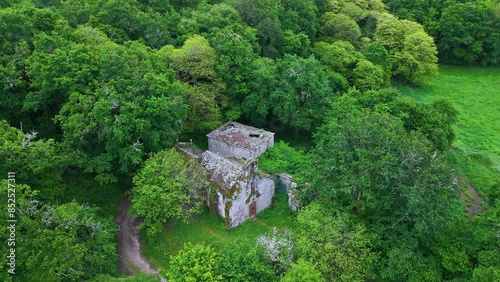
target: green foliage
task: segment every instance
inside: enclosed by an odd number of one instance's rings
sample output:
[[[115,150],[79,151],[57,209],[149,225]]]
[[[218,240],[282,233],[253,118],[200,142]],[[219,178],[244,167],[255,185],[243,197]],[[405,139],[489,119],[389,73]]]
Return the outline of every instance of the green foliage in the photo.
[[[236,243],[227,246],[223,249],[215,267],[215,271],[222,279],[222,281],[232,281],[236,282],[241,281],[241,282],[248,281],[275,281],[276,277],[274,271],[269,262],[269,259],[262,248],[252,246],[252,247],[244,245],[240,243]]]
[[[455,138],[455,135],[451,126],[456,122],[458,113],[449,100],[435,100],[430,105],[422,104],[423,103],[416,104],[409,101],[401,101],[400,106],[405,115],[402,118],[405,128],[409,130],[417,130],[423,133],[434,145],[436,149],[443,151],[449,150]]]
[[[123,46],[107,41],[95,30],[83,28],[75,32],[85,41],[100,40],[101,44],[74,44],[82,48],[81,52],[70,52],[77,57],[83,57],[79,62],[79,74],[84,77],[83,84],[76,84],[69,92],[64,92],[65,98],[61,98],[60,102],[66,100],[56,118],[63,130],[66,143],[81,150],[90,157],[86,169],[97,173],[102,182],[115,181],[117,173],[134,173],[147,153],[157,151],[173,143],[181,129],[181,120],[185,117],[186,107],[183,101],[184,90],[181,84],[174,80],[173,74],[150,49],[137,42],[131,42]],[[67,65],[61,62],[62,58],[56,58],[62,67],[57,74],[51,74],[51,80],[66,81]],[[119,171],[111,171],[111,167],[116,165]],[[101,38],[95,38],[96,33]],[[49,93],[55,93],[48,88]],[[44,77],[39,81],[45,81]],[[42,55],[45,51],[40,50]]]
[[[393,73],[403,77],[412,82],[418,84],[423,84],[425,80],[433,77],[437,75],[437,51],[432,38],[421,30],[420,32],[416,32],[409,35],[405,38],[403,48],[401,52],[394,55],[396,67]]]
[[[383,80],[385,76],[383,69],[369,61],[365,60],[360,60],[356,65],[352,72],[353,82],[354,86],[361,91],[373,90],[377,90],[381,88],[387,82]]]
[[[305,35],[311,40],[315,38],[318,26],[318,21],[317,17],[318,13],[318,8],[315,4],[313,0],[286,0],[281,2],[282,4],[281,8],[278,15],[279,19],[283,26],[297,34],[303,33]]]
[[[441,52],[441,56],[445,62],[457,64],[471,64],[496,65],[500,63],[500,49],[499,45],[500,41],[500,25],[498,21],[500,15],[494,9],[500,8],[500,3],[491,0],[489,5],[487,1],[477,1],[478,3],[469,2],[450,5],[443,11],[439,19],[440,31],[439,47]],[[497,8],[493,8],[495,4]]]
[[[261,126],[265,124],[268,116],[273,104],[269,97],[271,92],[276,90],[278,83],[278,79],[279,75],[276,63],[274,60],[267,58],[259,58],[252,62],[249,74],[252,79],[249,81],[248,86],[251,92],[244,99],[242,103],[242,111],[249,120],[254,124],[258,126]]]
[[[194,35],[185,41],[183,46],[179,49],[172,50],[172,46],[165,46],[159,52],[166,60],[176,72],[178,80],[185,82],[186,94],[186,101],[189,107],[188,115],[184,123],[184,132],[207,131],[212,130],[222,123],[221,109],[224,106],[222,102],[224,99],[223,93],[224,89],[224,85],[217,80],[216,69],[216,57],[215,52],[206,39],[198,35]]]
[[[320,62],[329,69],[335,72],[340,73],[343,77],[348,78],[352,75],[352,71],[356,66],[357,62],[363,59],[363,54],[357,52],[353,46],[349,42],[343,41],[338,41],[331,43],[320,42],[315,44],[315,50],[318,54]]]
[[[389,55],[387,51],[381,44],[374,42],[375,43],[371,43],[364,47],[363,55],[364,55],[366,59],[377,65],[382,67],[385,71],[388,67],[389,60]]]
[[[303,259],[298,259],[297,263],[292,263],[291,267],[286,273],[279,281],[282,282],[324,282],[325,280],[321,275],[315,268],[313,264]]]
[[[6,121],[0,121],[0,172],[16,171],[18,180],[33,187],[37,187],[41,194],[38,199],[53,201],[67,192],[63,184],[63,174],[70,172],[70,166],[78,164],[77,155],[74,151],[66,149],[60,144],[51,139],[47,140],[37,140],[37,132],[24,133],[17,129],[9,126]]]
[[[278,1],[274,0],[269,1],[253,0],[239,0],[231,2],[233,6],[239,12],[244,22],[249,26],[255,28],[257,38],[261,49],[260,56],[273,58],[279,56],[279,51],[281,43],[283,39],[283,31],[278,16]]]
[[[298,225],[295,233],[297,253],[299,257],[310,263],[329,281],[364,281],[372,275],[371,268],[373,256],[370,250],[370,241],[362,224],[357,224],[345,214],[340,213],[336,213],[320,204],[316,203],[312,203],[300,211],[297,219]],[[312,275],[318,277],[312,270]],[[322,279],[315,278],[320,281]]]
[[[306,156],[303,151],[293,148],[283,141],[275,143],[273,148],[267,150],[259,159],[259,168],[262,170],[272,174],[287,173],[293,176],[295,182],[302,183],[307,181],[307,177],[303,176],[307,173],[303,170],[309,167],[311,161]]]
[[[256,39],[255,31],[247,27],[241,31],[235,30],[231,27],[226,27],[216,31],[209,39],[218,56],[217,72],[219,77],[226,83],[227,89],[226,94],[228,101],[228,105],[229,109],[226,113],[227,119],[234,120],[238,119],[241,115],[241,110],[239,106],[244,97],[249,93],[249,88],[247,84],[250,79],[248,75],[250,64],[257,56],[255,52],[256,48]]]
[[[131,211],[134,215],[143,217],[143,222],[138,226],[147,230],[148,234],[152,235],[161,231],[164,225],[168,220],[177,218],[188,219],[190,215],[199,211],[204,198],[205,190],[208,186],[208,179],[205,170],[193,159],[185,160],[181,154],[174,149],[161,151],[151,156],[146,162],[144,166],[134,178],[134,185]]]
[[[384,252],[385,256],[379,263],[380,271],[379,269],[381,279],[393,281],[400,279],[407,281],[442,281],[441,270],[435,257],[423,254],[423,249],[410,234],[401,234],[397,239],[393,238],[388,242],[384,244],[387,248]]]
[[[202,281],[223,281],[221,275],[215,273],[216,264],[219,255],[210,246],[200,245],[202,244],[194,245],[188,242],[184,247],[177,255],[171,258],[168,270],[160,269],[159,273],[170,281],[176,282],[177,281],[195,282]]]
[[[290,30],[286,30],[284,33],[283,44],[282,49],[282,53],[286,54],[303,56],[307,56],[311,51],[310,44],[310,40],[306,34],[302,32],[296,34]]]
[[[339,40],[346,41],[352,44],[357,44],[361,35],[360,29],[356,22],[351,18],[343,14],[336,14],[331,12],[327,12],[322,16],[321,21],[321,25],[319,35],[321,40],[329,42],[333,42]]]
[[[114,234],[117,229],[110,219],[97,216],[96,209],[73,202],[57,205],[47,204],[37,200],[39,192],[31,190],[29,186],[17,183],[15,187],[16,207],[16,217],[17,221],[15,225],[16,272],[14,281],[46,281],[91,280],[99,274],[107,274],[116,275],[116,267],[117,255],[115,251]],[[1,281],[9,281],[7,269],[7,256],[2,256],[2,264],[0,277]],[[7,214],[7,197],[2,197],[2,229],[6,230]],[[11,247],[6,244],[9,232],[3,232],[1,240],[5,243],[0,247],[3,253],[8,254]],[[1,182],[0,191],[3,195],[7,195],[7,180]]]
[[[500,40],[499,25],[499,12],[500,3],[497,1],[483,0],[477,1],[447,1],[443,0],[423,1],[399,0],[386,0],[386,2],[393,13],[405,19],[412,20],[420,23],[425,27],[426,31],[434,37],[437,43],[441,62],[462,65],[498,65],[500,57],[500,53],[499,44]]]
[[[369,218],[373,212],[373,219],[393,222],[410,223],[410,226],[417,227],[424,233],[439,229],[437,218],[447,220],[454,209],[442,207],[437,201],[445,202],[455,206],[457,193],[454,187],[451,171],[443,162],[440,156],[432,150],[429,150],[427,141],[418,134],[405,133],[402,122],[396,118],[384,113],[361,111],[354,106],[351,98],[347,97],[334,106],[333,119],[319,130],[317,137],[317,146],[314,154],[316,160],[323,160],[314,164],[319,173],[315,184],[317,192],[324,197],[330,197],[342,203],[349,201],[351,207],[356,207],[359,217],[364,207]],[[427,218],[427,213],[437,213],[432,221]],[[390,218],[385,218],[385,213],[391,214]]]
[[[286,125],[305,130],[312,130],[321,120],[328,107],[328,101],[334,98],[334,91],[338,89],[338,85],[332,85],[330,78],[330,74],[322,69],[320,64],[313,56],[306,59],[294,56],[286,55],[279,65],[278,69],[281,79],[276,90],[270,94],[270,99],[274,105],[273,110],[273,114],[277,117],[279,121]]]
[[[409,82],[416,84],[423,84],[426,79],[429,79],[437,75],[437,51],[432,38],[426,34],[421,25],[407,20],[400,20],[389,14],[383,14],[379,16],[374,37],[375,41],[385,47],[389,53],[392,66],[392,74],[400,77]]]
[[[314,160],[321,160],[313,163],[315,179],[311,188],[305,191],[306,197],[332,200],[357,212],[358,216],[367,220],[372,230],[384,237],[380,247],[384,255],[378,265],[382,270],[382,276],[389,279],[395,279],[406,273],[408,280],[416,281],[440,279],[439,267],[434,257],[428,257],[426,247],[431,243],[429,236],[439,236],[447,224],[462,214],[462,207],[459,200],[453,173],[438,153],[431,149],[427,140],[420,135],[413,132],[405,132],[402,121],[384,112],[373,112],[357,109],[352,98],[347,97],[336,103],[332,114],[334,118],[318,131]],[[422,276],[424,269],[430,269],[428,279]],[[409,265],[415,266],[412,271],[407,270]]]

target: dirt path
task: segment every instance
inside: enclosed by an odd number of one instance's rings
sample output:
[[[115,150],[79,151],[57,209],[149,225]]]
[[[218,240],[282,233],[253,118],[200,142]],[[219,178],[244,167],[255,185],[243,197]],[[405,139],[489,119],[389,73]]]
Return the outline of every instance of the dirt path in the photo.
[[[481,206],[481,205],[484,201],[484,199],[478,194],[473,185],[469,182],[467,184],[468,190],[472,198],[472,199],[468,201],[469,206],[468,207],[467,212],[470,217],[480,212]]]
[[[140,244],[137,230],[136,229],[137,222],[132,217],[128,215],[128,211],[131,205],[130,199],[124,198],[119,205],[120,215],[114,220],[119,226],[119,230],[117,239],[118,243],[118,251],[121,257],[118,266],[125,275],[131,275],[138,270],[149,274],[157,274],[157,272],[145,259],[140,252]],[[161,279],[162,282],[166,282],[167,280]]]

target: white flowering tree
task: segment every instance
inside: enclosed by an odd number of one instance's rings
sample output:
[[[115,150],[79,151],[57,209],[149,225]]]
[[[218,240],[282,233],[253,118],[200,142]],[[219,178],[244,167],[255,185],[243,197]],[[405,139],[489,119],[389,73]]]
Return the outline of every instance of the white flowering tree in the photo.
[[[291,235],[288,229],[279,230],[278,228],[274,227],[272,230],[265,234],[258,237],[257,240],[257,246],[263,246],[265,250],[268,255],[270,260],[274,266],[277,274],[280,274],[286,271],[290,266],[293,261],[294,257],[294,243]]]

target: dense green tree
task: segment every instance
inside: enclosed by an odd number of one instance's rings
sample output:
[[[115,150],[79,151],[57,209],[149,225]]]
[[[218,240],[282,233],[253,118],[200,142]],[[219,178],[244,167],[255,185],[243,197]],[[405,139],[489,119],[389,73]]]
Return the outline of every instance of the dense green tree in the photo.
[[[30,56],[32,51],[30,45],[32,37],[37,31],[38,13],[34,12],[34,8],[27,5],[21,7],[1,9],[0,14],[0,76],[2,79],[0,86],[1,97],[0,102],[0,118],[8,120],[11,122],[23,120],[26,124],[28,120],[21,114],[22,104],[27,91],[28,82],[25,75],[26,69],[26,61]]]
[[[364,209],[368,217],[378,220],[386,220],[413,225],[411,222],[417,222],[423,233],[433,230],[439,230],[437,220],[430,220],[425,214],[436,213],[436,217],[446,221],[454,210],[442,207],[437,201],[446,202],[455,205],[457,200],[452,177],[452,171],[443,162],[438,154],[429,149],[428,142],[419,135],[404,131],[403,123],[397,118],[382,112],[368,112],[355,107],[353,98],[347,96],[341,101],[337,102],[332,113],[335,117],[318,132],[317,139],[316,159],[325,161],[317,164],[319,170],[324,169],[316,181],[317,192],[324,197],[336,199],[342,203],[350,203],[351,207],[356,207],[359,216]],[[383,213],[390,213],[392,217],[383,219]]]
[[[216,57],[215,52],[206,39],[198,35],[194,35],[186,41],[180,49],[174,49],[170,45],[162,48],[159,52],[166,60],[176,72],[178,80],[185,82],[186,94],[185,100],[189,107],[188,114],[183,127],[184,132],[208,131],[212,130],[222,123],[222,109],[225,96],[223,95],[224,85],[217,79],[216,68]]]
[[[441,155],[434,151],[427,140],[420,135],[412,132],[405,132],[402,121],[384,112],[372,112],[355,108],[355,101],[347,96],[335,104],[332,113],[335,118],[322,127],[317,135],[317,146],[313,155],[313,159],[320,160],[313,165],[316,176],[312,187],[305,191],[310,198],[331,199],[351,209],[355,209],[358,216],[368,221],[371,229],[378,234],[383,234],[380,248],[385,255],[378,261],[380,269],[385,269],[382,275],[387,279],[395,279],[405,272],[406,280],[419,281],[440,279],[439,265],[436,258],[429,255],[431,251],[425,247],[432,243],[428,236],[439,236],[446,225],[462,212],[453,172],[443,160]],[[429,269],[429,278],[423,278],[423,269]],[[411,272],[406,270],[409,265],[415,266]],[[408,254],[404,260],[401,254]],[[412,258],[419,259],[417,264]]]
[[[222,277],[222,281],[244,282],[245,281],[275,281],[276,277],[273,269],[270,264],[269,259],[262,248],[258,247],[250,247],[237,243],[228,246],[222,251],[220,256],[217,261],[215,268],[215,272],[218,276]]]
[[[396,65],[393,74],[404,77],[411,82],[418,84],[424,84],[426,79],[432,78],[437,75],[437,51],[432,38],[424,32],[422,31],[413,33],[405,38],[403,48],[401,52],[394,55]]]
[[[279,76],[281,80],[278,84],[278,88],[270,96],[273,106],[273,113],[281,123],[300,129],[307,130],[312,130],[321,120],[328,107],[328,101],[334,99],[334,91],[338,89],[336,85],[332,85],[329,74],[322,69],[320,63],[313,57],[305,59],[294,56],[286,55],[280,63],[278,67]]]
[[[279,56],[279,51],[283,38],[283,32],[280,21],[278,17],[278,1],[276,0],[265,1],[259,0],[236,0],[232,2],[233,7],[239,12],[244,22],[249,26],[256,29],[256,33],[261,50],[260,55],[273,58]]]
[[[230,5],[223,3],[212,5],[210,5],[206,4],[199,5],[196,10],[190,11],[189,14],[183,16],[178,24],[178,27],[180,35],[177,39],[178,43],[183,43],[188,38],[196,34],[199,34],[207,38],[210,38],[209,34],[212,34],[216,31],[230,26],[235,32],[241,32],[245,29],[244,24],[237,10],[236,10]]]
[[[401,279],[405,281],[443,281],[442,275],[438,260],[435,256],[429,255],[424,252],[423,244],[419,244],[418,240],[414,238],[411,234],[405,233],[395,235],[396,232],[392,232],[384,236],[383,240],[380,244],[384,254],[377,264],[381,279],[392,281],[397,281]]]
[[[140,216],[144,219],[138,228],[145,228],[148,233],[153,235],[161,231],[165,223],[170,219],[176,218],[187,219],[190,215],[199,211],[203,202],[208,184],[207,172],[193,159],[185,160],[181,154],[174,149],[162,151],[155,154],[148,159],[144,166],[134,178],[134,183],[131,213],[136,216]]]
[[[117,171],[110,172],[115,165],[121,173],[134,172],[143,160],[146,153],[158,151],[174,143],[182,127],[182,121],[185,117],[186,109],[184,102],[184,89],[180,83],[175,80],[173,71],[167,68],[158,55],[142,44],[135,42],[130,42],[123,46],[107,41],[97,30],[86,28],[81,28],[75,32],[86,44],[75,44],[76,50],[69,50],[70,54],[74,54],[76,67],[72,68],[61,61],[65,59],[64,51],[55,50],[55,60],[61,66],[57,68],[48,68],[38,61],[32,62],[41,68],[39,75],[46,75],[58,71],[50,79],[53,83],[42,83],[46,78],[40,78],[41,85],[54,85],[47,90],[48,95],[53,95],[52,87],[56,86],[61,96],[68,97],[55,100],[61,107],[56,119],[64,132],[65,142],[83,151],[89,158],[86,169],[98,173],[98,178],[102,183],[116,180]],[[77,74],[73,77],[66,77],[71,71]],[[70,84],[70,80],[75,80],[80,83]],[[63,82],[69,85],[64,87]]]
[[[292,263],[291,267],[286,273],[279,281],[282,282],[324,282],[325,280],[321,275],[315,268],[313,264],[303,259],[299,259],[296,263]]]
[[[374,42],[366,45],[363,49],[363,54],[367,60],[381,67],[386,71],[390,71],[389,59],[389,55],[387,51],[381,44]]]
[[[386,48],[390,56],[390,61],[392,65],[392,75],[399,76],[404,80],[416,84],[423,84],[425,80],[437,75],[437,51],[433,39],[425,33],[422,26],[414,22],[406,20],[400,20],[389,14],[382,14],[379,18],[374,36],[375,41]]]
[[[326,9],[331,12],[338,13],[339,13],[347,6],[351,6],[349,5],[353,4],[357,6],[366,11],[370,11],[383,12],[385,11],[385,6],[381,0],[328,0],[326,4]]]
[[[319,42],[314,45],[315,50],[318,55],[320,62],[332,71],[336,72],[340,74],[346,78],[350,78],[352,74],[353,69],[355,68],[358,61],[363,59],[363,54],[356,51],[354,47],[349,42],[343,41],[337,41],[333,43]]]
[[[344,14],[358,23],[359,23],[367,16],[367,12],[354,3],[350,2],[347,2],[342,8],[340,12],[340,13]]]
[[[240,105],[245,96],[249,94],[249,90],[248,83],[252,78],[248,75],[252,60],[257,59],[255,30],[250,28],[246,28],[240,33],[234,31],[232,27],[226,27],[226,28],[218,30],[209,39],[218,56],[217,72],[219,77],[226,83],[226,95],[228,99],[228,110],[226,114],[227,119],[232,120],[236,120],[241,116],[242,112]]]
[[[373,255],[369,249],[370,242],[363,225],[354,223],[347,215],[340,213],[336,213],[320,204],[313,203],[300,211],[297,218],[298,226],[296,232],[296,242],[297,253],[299,257],[313,264],[316,269],[329,281],[364,281],[373,275],[370,268],[372,264]]]
[[[75,152],[64,147],[52,139],[46,140],[41,140],[37,138],[38,133],[34,131],[27,133],[22,132],[16,128],[11,127],[6,121],[0,121],[0,172],[12,171],[17,172],[17,179],[23,183],[36,187],[42,193],[37,199],[44,200],[53,201],[60,197],[67,192],[63,183],[63,175],[71,170],[71,166],[78,164],[78,156]]]
[[[500,54],[499,47],[500,38],[499,27],[499,12],[500,3],[497,1],[484,0],[474,1],[454,1],[442,0],[422,1],[400,0],[386,0],[391,12],[392,13],[404,19],[415,21],[423,25],[428,33],[433,36],[436,41],[439,53],[439,57],[442,62],[460,65],[482,64],[483,65],[495,65],[499,63]]]
[[[291,30],[296,34],[303,32],[308,36],[310,40],[314,39],[316,35],[318,27],[318,21],[317,17],[318,13],[318,9],[313,0],[285,0],[281,2],[280,10],[278,17],[283,26]]]
[[[385,75],[383,69],[367,60],[360,60],[356,65],[353,71],[353,78],[352,84],[362,91],[373,90],[378,90],[387,83],[383,80]]]
[[[431,0],[422,1],[400,0],[385,0],[391,13],[401,18],[418,22],[424,25],[427,31],[434,37],[439,33],[439,24],[438,22],[442,11],[446,6],[445,2],[456,5],[457,1]]]
[[[311,49],[309,37],[305,33],[301,32],[297,34],[290,30],[286,30],[284,33],[283,44],[281,49],[283,54],[297,55],[302,56],[306,56],[311,53]]]
[[[491,0],[489,6],[486,1],[468,1],[464,3],[456,3],[443,10],[442,15],[439,20],[440,31],[438,44],[440,51],[440,57],[446,62],[457,64],[469,64],[496,65],[500,63],[500,14],[493,7],[500,7],[500,3]]]
[[[176,256],[172,256],[170,260],[169,267],[167,270],[160,269],[159,274],[169,280],[167,281],[178,282],[184,281],[188,282],[217,281],[222,281],[222,275],[216,273],[215,270],[218,258],[220,255],[211,247],[207,245],[194,245],[188,242],[184,247]]]
[[[7,271],[7,255],[3,256],[0,277],[1,281],[67,281],[76,280],[81,281],[90,280],[100,274],[117,275],[116,263],[117,257],[114,239],[116,228],[110,219],[103,219],[96,214],[96,209],[73,202],[56,205],[48,204],[38,200],[39,195],[38,191],[32,191],[30,187],[23,184],[10,182],[15,185],[15,196],[16,201],[15,218],[15,245],[8,246],[6,242],[9,237],[10,233],[3,231],[1,240],[5,243],[0,247],[3,253],[8,254],[10,249],[15,247],[16,261],[16,268],[15,275],[11,276]],[[7,197],[2,197],[1,227],[5,230],[9,213],[7,213]],[[3,180],[0,187],[2,195],[8,195],[7,180]]]
[[[250,92],[244,99],[242,103],[242,111],[249,120],[255,125],[260,126],[264,125],[267,121],[268,116],[273,105],[269,97],[273,91],[277,90],[278,80],[278,71],[276,62],[269,58],[259,58],[252,62],[250,72],[251,79],[248,84]]]
[[[361,36],[361,32],[359,27],[355,20],[343,14],[337,14],[330,12],[326,12],[321,18],[321,23],[319,35],[319,39],[323,41],[332,42],[339,40],[344,40],[356,46],[359,41],[359,37]]]
[[[445,100],[435,100],[430,105],[419,103],[415,103],[409,100],[400,100],[398,107],[402,112],[401,114],[404,125],[407,130],[419,130],[427,139],[433,143],[433,147],[439,150],[444,151],[448,150],[451,146],[455,136],[454,132],[451,125],[456,122],[458,113],[457,111],[449,101]]]
[[[387,112],[394,116],[398,117],[402,120],[405,130],[410,131],[417,131],[423,134],[433,145],[430,149],[437,149],[441,151],[445,151],[449,149],[454,139],[455,135],[452,127],[456,121],[458,113],[454,106],[447,100],[438,99],[429,104],[425,103],[417,102],[412,99],[405,97],[397,90],[388,88],[377,91],[367,91],[362,94],[354,92],[348,93],[356,97],[358,105],[374,110]]]
[[[35,90],[29,93],[24,102],[24,109],[36,112],[39,111],[45,111],[49,115],[53,115],[57,114],[67,100],[71,92],[78,91],[84,91],[95,80],[94,76],[98,71],[98,57],[94,55],[97,51],[95,47],[89,44],[79,44],[66,39],[61,36],[53,36],[49,34],[43,33],[35,38],[34,43],[35,49],[32,56],[28,60],[27,73],[30,78],[30,87]],[[102,37],[99,33],[92,35],[87,33],[86,36]],[[82,33],[90,30],[81,29]]]
[[[477,216],[472,219],[471,222],[474,228],[472,228],[473,242],[470,242],[470,236],[464,236],[468,239],[464,245],[468,243],[474,243],[470,245],[475,247],[475,256],[477,259],[477,265],[473,271],[472,281],[488,281],[499,276],[500,272],[500,260],[497,255],[497,251],[500,245],[500,239],[498,236],[498,231],[500,210],[500,206],[497,201],[483,216]]]

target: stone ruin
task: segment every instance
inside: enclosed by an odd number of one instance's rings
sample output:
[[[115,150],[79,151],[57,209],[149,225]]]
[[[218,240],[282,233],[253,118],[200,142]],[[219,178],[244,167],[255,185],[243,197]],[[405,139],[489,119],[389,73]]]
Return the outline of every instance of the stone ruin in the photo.
[[[234,228],[246,220],[254,218],[256,214],[272,204],[275,191],[275,178],[270,175],[258,170],[258,158],[266,149],[274,146],[274,133],[262,130],[235,122],[228,122],[208,134],[208,151],[202,151],[195,148],[189,143],[181,143],[176,147],[191,157],[196,158],[210,174],[211,187],[207,191],[207,203],[212,213],[220,215],[225,221],[227,229]]]

